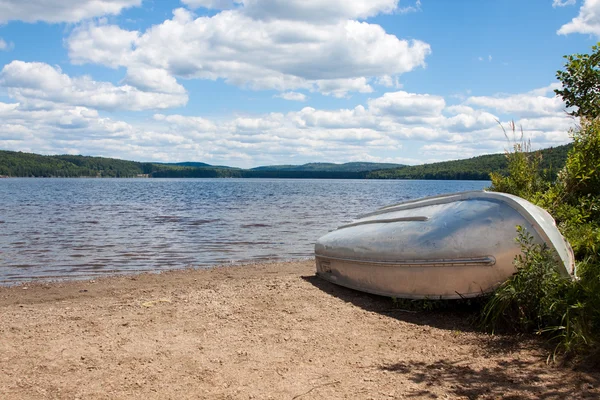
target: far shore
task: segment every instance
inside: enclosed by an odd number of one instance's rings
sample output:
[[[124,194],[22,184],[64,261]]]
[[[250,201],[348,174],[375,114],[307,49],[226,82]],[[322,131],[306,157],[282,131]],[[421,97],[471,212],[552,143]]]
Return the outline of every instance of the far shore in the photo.
[[[0,398],[7,399],[409,399],[493,399],[502,398],[546,399],[600,398],[600,372],[579,370],[547,363],[548,349],[534,336],[489,335],[476,330],[467,322],[468,315],[452,312],[410,312],[396,308],[390,299],[341,288],[314,276],[314,260],[310,260],[111,277],[82,281],[28,283],[0,289]]]

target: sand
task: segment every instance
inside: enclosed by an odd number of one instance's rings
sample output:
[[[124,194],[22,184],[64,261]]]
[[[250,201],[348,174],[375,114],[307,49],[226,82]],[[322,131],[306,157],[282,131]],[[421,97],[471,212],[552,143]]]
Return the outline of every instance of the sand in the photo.
[[[473,330],[464,314],[444,312],[408,312],[395,308],[391,300],[338,287],[314,277],[313,261],[304,261],[113,277],[86,281],[30,284],[0,288],[0,399],[391,399],[600,398],[600,373],[546,364],[547,350],[534,336],[492,336]]]

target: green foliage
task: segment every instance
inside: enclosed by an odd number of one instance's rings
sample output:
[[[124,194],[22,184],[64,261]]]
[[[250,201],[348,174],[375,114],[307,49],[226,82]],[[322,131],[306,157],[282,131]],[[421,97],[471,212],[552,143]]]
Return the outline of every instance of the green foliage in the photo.
[[[596,118],[600,113],[600,48],[596,45],[592,47],[592,54],[576,54],[564,56],[567,61],[565,64],[565,70],[558,71],[556,75],[558,80],[562,82],[562,88],[555,90],[556,94],[562,97],[568,107],[576,107],[576,109],[568,113],[574,116],[589,118]]]
[[[592,55],[582,54],[566,56],[565,70],[557,73],[558,79],[562,82],[563,88],[555,91],[566,102],[567,106],[577,108],[569,114],[580,117],[581,127],[571,132],[573,142],[563,169],[559,172],[555,181],[548,181],[535,166],[536,160],[527,156],[527,148],[519,144],[508,156],[510,174],[506,177],[492,175],[492,189],[519,195],[547,209],[555,219],[560,230],[573,247],[576,260],[577,279],[567,280],[559,276],[555,268],[556,262],[548,250],[531,242],[531,238],[521,230],[519,236],[524,253],[515,260],[517,271],[513,277],[499,287],[485,307],[482,316],[485,325],[491,329],[510,327],[519,331],[535,331],[548,337],[556,344],[556,351],[572,355],[580,355],[598,361],[600,353],[600,74],[600,48],[594,45]]]
[[[542,191],[547,188],[548,184],[543,178],[540,168],[542,157],[541,152],[531,152],[531,142],[524,140],[522,130],[517,140],[516,127],[513,121],[510,125],[513,137],[513,152],[506,152],[506,156],[508,167],[508,175],[503,175],[497,172],[493,172],[489,175],[492,182],[491,190],[496,191],[514,194],[524,198],[531,198],[534,194]],[[511,140],[503,127],[506,138]]]
[[[375,179],[438,179],[489,180],[492,171],[499,177],[509,176],[509,161],[504,154],[490,154],[463,160],[457,160],[413,166],[369,172],[365,177]],[[545,176],[553,179],[564,164],[571,145],[564,145],[546,149],[535,153],[540,160],[538,166]],[[534,155],[527,154],[527,158]]]
[[[598,189],[600,186],[600,124],[597,119],[584,122],[583,128],[573,135],[573,149],[568,158],[563,171],[561,171],[560,181],[563,186],[561,189],[565,196],[565,200],[572,202],[582,198],[589,200],[598,195]],[[593,202],[596,206],[591,212],[597,216],[598,211],[598,202]],[[594,206],[589,201],[590,207]]]
[[[522,254],[515,259],[515,264],[517,271],[512,278],[505,282],[496,290],[483,310],[483,325],[493,331],[499,328],[507,328],[517,331],[538,331],[547,327],[559,325],[561,321],[561,314],[567,306],[564,300],[566,292],[570,289],[571,279],[561,276],[558,272],[554,254],[545,246],[533,242],[533,236],[519,226],[517,229],[518,233],[518,241],[521,245]]]
[[[0,151],[0,175],[19,177],[134,177],[139,174],[148,174],[152,172],[152,164],[97,157],[74,156],[70,155],[46,156],[20,152]]]
[[[141,174],[156,178],[279,178],[346,179],[470,179],[489,180],[489,172],[496,171],[502,176],[508,175],[508,165],[506,157],[500,154],[486,155],[469,159],[409,167],[396,164],[374,163],[348,163],[344,164],[314,163],[296,166],[273,166],[245,169],[217,166],[196,162],[187,162],[171,164],[163,163],[144,163],[108,158],[74,155],[45,156],[20,152],[0,151],[0,175],[19,177],[135,177]],[[564,165],[569,145],[541,150],[542,159],[540,167],[551,175]]]
[[[173,164],[157,163],[144,163],[108,158],[71,155],[45,156],[20,152],[0,151],[0,175],[19,177],[135,177],[139,175],[146,175],[156,178],[288,178],[363,179],[368,171],[378,168],[398,167],[398,164],[358,163],[337,164],[317,163],[282,168],[278,166],[246,170],[237,168],[214,166],[198,162],[186,162]]]
[[[531,237],[520,229],[519,236],[523,252],[515,261],[517,272],[495,292],[486,306],[482,315],[484,325],[493,330],[497,328],[539,333],[546,336],[555,343],[557,352],[566,354],[593,357],[600,353],[600,118],[583,118],[581,128],[572,132],[573,144],[563,169],[559,172],[555,181],[548,181],[535,166],[536,160],[528,157],[527,148],[522,145],[514,146],[514,152],[508,155],[510,175],[506,177],[492,176],[492,190],[499,190],[521,196],[547,209],[555,219],[560,230],[573,247],[576,260],[577,278],[572,280],[562,278],[556,271],[556,261],[549,250],[531,242]]]

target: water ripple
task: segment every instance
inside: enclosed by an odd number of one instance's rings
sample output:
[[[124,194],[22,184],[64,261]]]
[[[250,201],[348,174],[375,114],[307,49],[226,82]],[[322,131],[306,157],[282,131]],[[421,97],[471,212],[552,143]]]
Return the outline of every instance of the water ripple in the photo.
[[[155,271],[229,263],[283,260],[312,257],[315,239],[360,214],[391,203],[428,195],[485,188],[490,182],[447,181],[285,180],[251,179],[24,179],[0,179],[0,284],[10,284],[33,280],[62,279],[85,279],[107,274]]]

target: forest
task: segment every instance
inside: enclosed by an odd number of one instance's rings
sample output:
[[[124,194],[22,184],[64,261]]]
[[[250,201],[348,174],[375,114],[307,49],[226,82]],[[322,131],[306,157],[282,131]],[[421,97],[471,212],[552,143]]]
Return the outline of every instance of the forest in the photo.
[[[450,180],[489,180],[492,172],[508,175],[508,160],[505,154],[490,154],[462,160],[457,160],[391,169],[373,171],[367,174],[364,178],[373,179],[427,179]],[[537,154],[541,159],[540,166],[541,172],[551,178],[555,177],[557,172],[564,166],[568,152],[572,145],[569,144],[540,150]]]
[[[57,155],[47,156],[35,154],[0,150],[0,176],[17,177],[110,177],[124,178],[139,177],[164,178],[289,178],[328,179],[426,179],[489,180],[492,172],[504,175],[508,174],[508,162],[505,154],[490,154],[463,160],[457,160],[413,166],[407,166],[396,164],[358,163],[335,164],[331,163],[314,163],[299,165],[264,166],[251,169],[244,169],[222,166],[214,166],[200,162],[164,163],[137,162],[110,158],[75,155]],[[571,144],[541,150],[535,153],[541,158],[540,164],[541,172],[551,178],[563,167]]]

